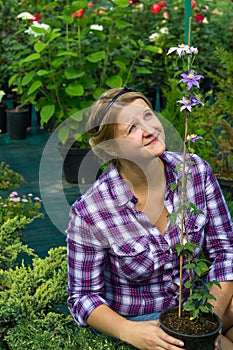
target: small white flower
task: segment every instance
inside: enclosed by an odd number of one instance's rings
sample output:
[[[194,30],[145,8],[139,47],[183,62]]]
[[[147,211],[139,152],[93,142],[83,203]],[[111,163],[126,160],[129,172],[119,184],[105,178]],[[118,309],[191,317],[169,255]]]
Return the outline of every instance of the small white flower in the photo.
[[[25,32],[26,33],[30,35],[33,35],[34,37],[43,36],[46,34],[44,33],[38,33],[33,30],[33,27],[40,28],[40,29],[44,29],[45,31],[49,31],[50,27],[49,25],[42,23],[40,23],[36,21],[34,21],[32,26],[28,28]]]
[[[34,19],[34,17],[31,13],[27,12],[23,12],[19,14],[19,16],[18,14],[16,18],[26,20]]]
[[[2,90],[0,90],[0,104],[2,100],[2,99],[5,94],[6,93]]]
[[[164,34],[168,35],[169,33],[169,29],[166,27],[164,27],[160,29],[160,31],[163,35]]]
[[[102,25],[94,24],[90,26],[91,31],[92,30],[103,31],[103,29],[104,29]]]
[[[152,33],[149,37],[149,41],[151,42],[154,42],[159,39],[160,35],[159,34],[155,32],[156,33]]]

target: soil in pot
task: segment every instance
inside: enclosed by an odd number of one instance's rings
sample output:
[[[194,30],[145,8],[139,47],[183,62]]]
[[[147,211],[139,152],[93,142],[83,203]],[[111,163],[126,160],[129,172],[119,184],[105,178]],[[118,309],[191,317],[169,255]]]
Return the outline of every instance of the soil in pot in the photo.
[[[178,312],[177,308],[171,308],[161,313],[160,319],[161,327],[165,332],[176,338],[184,341],[184,348],[187,350],[214,350],[214,342],[217,337],[221,332],[222,323],[218,316],[214,314],[209,314],[205,315],[203,322],[198,319],[190,320],[190,312],[183,312],[181,318],[178,318]]]

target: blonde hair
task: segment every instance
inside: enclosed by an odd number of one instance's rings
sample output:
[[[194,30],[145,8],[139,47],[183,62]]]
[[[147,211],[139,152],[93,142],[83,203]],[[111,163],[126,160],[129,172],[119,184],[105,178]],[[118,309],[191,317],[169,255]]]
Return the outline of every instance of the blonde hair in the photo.
[[[91,107],[87,124],[87,128],[88,132],[91,137],[89,142],[92,148],[94,153],[103,160],[117,165],[117,160],[113,159],[109,160],[109,154],[106,147],[100,145],[104,142],[115,138],[115,133],[116,123],[117,117],[121,109],[126,103],[130,104],[135,100],[140,98],[144,100],[151,109],[152,107],[150,101],[141,93],[136,91],[133,89],[125,87],[126,88],[116,88],[108,90],[99,97],[97,101],[95,101]]]

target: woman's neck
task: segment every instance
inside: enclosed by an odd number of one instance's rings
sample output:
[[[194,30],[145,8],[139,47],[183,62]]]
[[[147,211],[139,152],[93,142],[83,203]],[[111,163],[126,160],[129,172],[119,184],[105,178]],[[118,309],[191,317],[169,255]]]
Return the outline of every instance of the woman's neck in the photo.
[[[125,160],[120,163],[119,171],[121,175],[131,189],[133,193],[139,193],[154,189],[158,187],[166,182],[165,168],[163,162],[159,157],[155,157],[147,166],[141,167],[134,163],[130,161]]]

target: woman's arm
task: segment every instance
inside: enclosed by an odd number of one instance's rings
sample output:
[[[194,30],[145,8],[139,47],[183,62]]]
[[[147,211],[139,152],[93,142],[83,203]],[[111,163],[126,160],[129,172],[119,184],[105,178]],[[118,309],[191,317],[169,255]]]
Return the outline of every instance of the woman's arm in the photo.
[[[176,350],[180,350],[180,346],[184,346],[183,342],[170,336],[163,331],[159,326],[159,320],[137,322],[128,320],[121,316],[105,305],[101,305],[94,310],[92,312],[88,318],[87,322],[90,326],[103,333],[109,336],[117,338],[132,345],[138,349],[147,350],[165,349]]]

